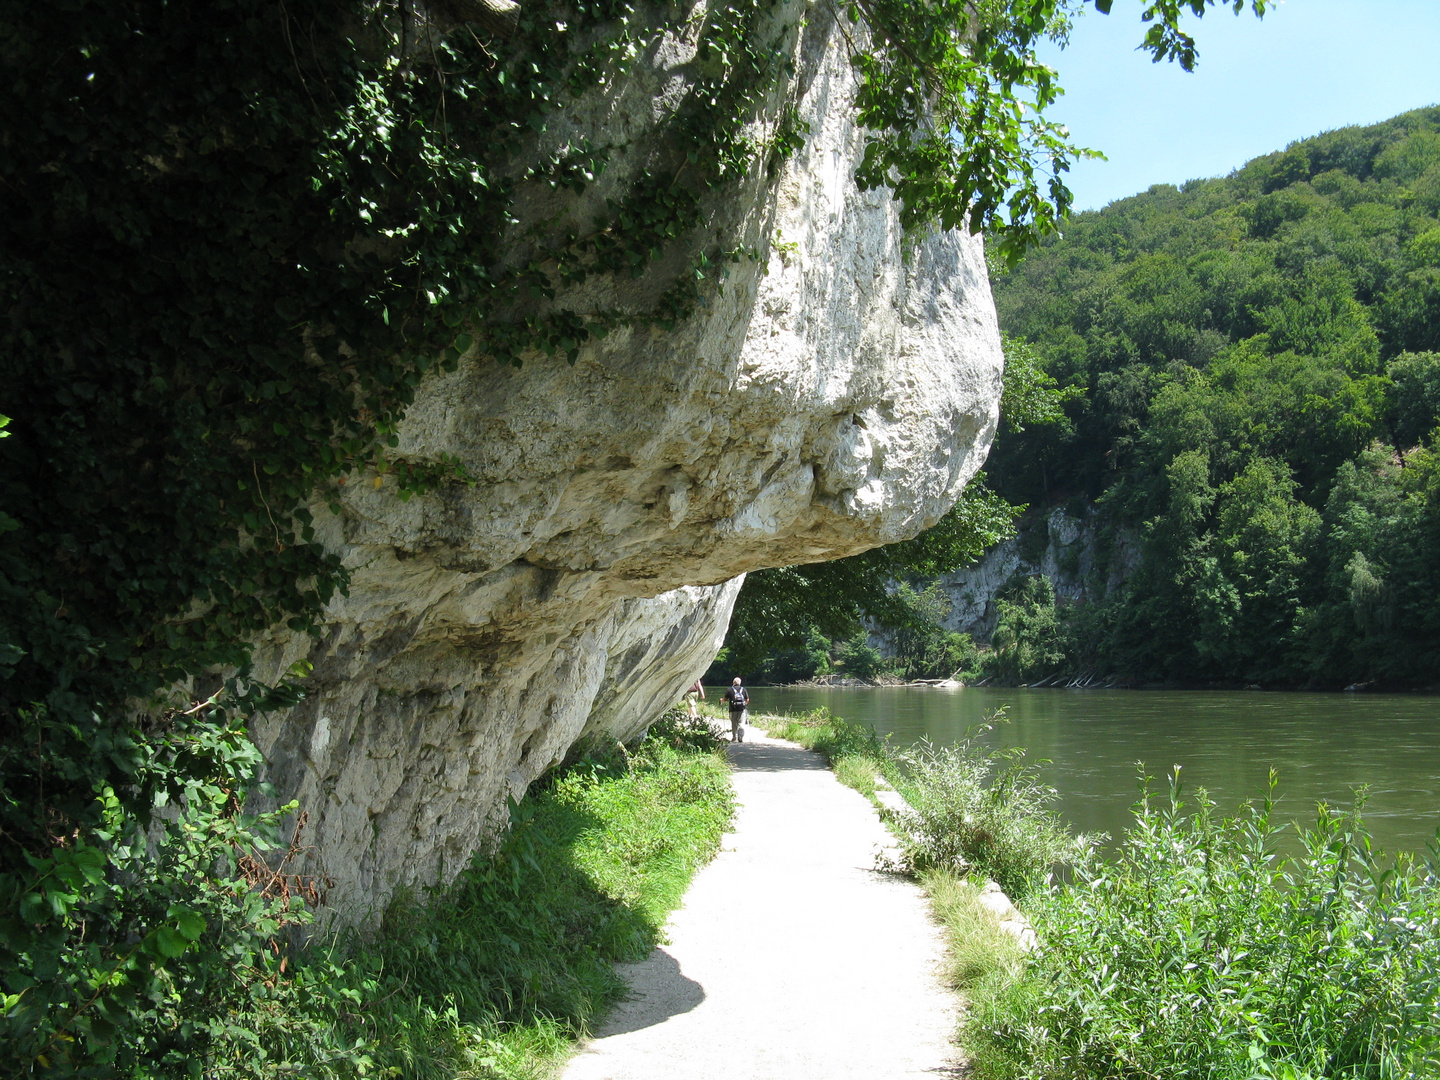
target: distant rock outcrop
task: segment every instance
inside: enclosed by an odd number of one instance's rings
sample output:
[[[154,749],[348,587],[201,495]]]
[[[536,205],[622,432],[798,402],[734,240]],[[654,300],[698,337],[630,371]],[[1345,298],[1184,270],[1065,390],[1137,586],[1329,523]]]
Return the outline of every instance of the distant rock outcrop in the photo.
[[[1002,359],[980,239],[960,234],[932,235],[906,250],[889,192],[858,192],[852,176],[864,143],[849,103],[855,79],[827,8],[790,4],[795,74],[776,91],[775,111],[792,102],[811,131],[802,149],[770,176],[760,169],[717,214],[739,245],[769,252],[759,262],[738,264],[712,304],[671,333],[621,332],[583,349],[576,364],[537,356],[517,370],[474,357],[423,386],[403,428],[399,452],[412,460],[455,454],[479,482],[400,502],[388,480],[349,485],[339,518],[318,510],[323,539],[353,570],[350,594],[332,603],[322,640],[282,635],[261,644],[261,671],[272,674],[303,657],[314,663],[310,696],[291,712],[266,718],[254,730],[280,797],[300,799],[316,864],[335,881],[331,904],[349,920],[381,908],[395,888],[449,879],[506,819],[506,805],[587,734],[627,740],[642,731],[708,664],[720,645],[742,574],[752,569],[838,557],[909,537],[939,519],[983,461],[996,426]],[[572,112],[597,138],[622,127],[633,144],[683,98],[693,42],[667,37],[612,95]]]
[[[1140,550],[1137,538],[1128,530],[1113,526],[1101,533],[1099,514],[1088,507],[1077,516],[1058,506],[1042,518],[1025,524],[1018,535],[993,547],[972,567],[941,576],[938,581],[953,605],[942,621],[947,630],[969,633],[979,641],[989,641],[998,620],[997,598],[1011,583],[1027,577],[1042,576],[1050,580],[1058,603],[1070,604],[1095,602],[1121,586],[1139,565]],[[878,644],[886,647],[889,641],[880,634]]]

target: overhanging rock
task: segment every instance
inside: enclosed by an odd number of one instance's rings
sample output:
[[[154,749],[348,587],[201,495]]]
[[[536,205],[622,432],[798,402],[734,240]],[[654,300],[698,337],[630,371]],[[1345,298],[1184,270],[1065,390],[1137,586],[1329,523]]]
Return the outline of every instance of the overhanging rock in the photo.
[[[792,102],[811,130],[803,147],[772,175],[761,169],[714,212],[736,244],[768,254],[736,265],[722,294],[672,333],[621,331],[584,348],[576,364],[535,356],[517,371],[474,356],[424,385],[404,424],[399,452],[411,460],[456,454],[479,482],[400,502],[389,480],[349,485],[339,518],[319,510],[322,538],[353,570],[351,594],[332,603],[322,640],[278,636],[260,648],[262,675],[306,657],[315,665],[309,698],[293,711],[263,719],[254,729],[280,796],[301,801],[316,865],[333,878],[332,906],[350,920],[378,910],[397,887],[449,879],[505,820],[507,803],[589,731],[626,738],[640,731],[705,668],[722,640],[741,575],[752,569],[839,557],[912,536],[944,514],[982,462],[996,427],[1002,360],[980,239],[951,233],[905,242],[888,192],[858,192],[852,178],[864,141],[852,120],[853,73],[826,8],[786,5],[796,73],[776,91],[772,114]],[[660,125],[682,97],[692,42],[673,37],[657,43],[628,84],[570,114],[599,140],[611,129]]]

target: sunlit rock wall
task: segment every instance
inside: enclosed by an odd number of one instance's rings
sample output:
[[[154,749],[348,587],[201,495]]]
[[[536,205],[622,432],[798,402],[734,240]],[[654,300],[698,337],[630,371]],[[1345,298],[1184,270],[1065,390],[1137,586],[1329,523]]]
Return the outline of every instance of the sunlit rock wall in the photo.
[[[314,864],[333,878],[332,908],[351,920],[378,910],[397,886],[448,879],[505,820],[507,796],[517,796],[587,732],[626,740],[642,731],[709,664],[721,641],[745,571],[847,555],[909,537],[938,520],[982,462],[996,426],[1002,359],[980,240],[955,233],[912,242],[906,253],[889,193],[857,191],[852,176],[864,142],[852,122],[853,75],[826,7],[784,6],[778,37],[794,53],[795,73],[771,101],[771,117],[792,101],[811,128],[806,145],[772,176],[761,170],[715,207],[716,237],[766,252],[761,261],[736,263],[722,294],[674,333],[620,332],[583,350],[576,364],[535,356],[517,371],[475,356],[424,386],[404,426],[400,453],[411,459],[457,454],[478,482],[401,503],[388,480],[350,483],[338,518],[320,510],[326,541],[354,571],[350,596],[334,601],[322,640],[275,638],[262,648],[262,670],[273,674],[298,658],[316,665],[307,701],[255,729],[280,797],[296,797],[307,812]],[[623,130],[635,146],[650,127],[660,131],[683,96],[694,43],[673,36],[655,43],[629,83],[572,111],[553,139]],[[578,306],[625,298],[599,288],[565,299]],[[532,213],[556,212],[537,196]],[[623,183],[623,162],[607,182]]]

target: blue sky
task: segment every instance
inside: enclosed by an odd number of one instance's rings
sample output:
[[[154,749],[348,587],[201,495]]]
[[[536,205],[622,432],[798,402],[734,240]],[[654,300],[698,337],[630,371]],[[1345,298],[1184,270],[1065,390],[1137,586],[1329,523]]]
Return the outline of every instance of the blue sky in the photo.
[[[1147,54],[1135,51],[1144,34],[1139,0],[1116,0],[1111,16],[1099,15],[1088,1],[1086,14],[1077,19],[1068,49],[1045,48],[1040,56],[1058,71],[1067,93],[1047,112],[1068,125],[1076,143],[1103,151],[1110,160],[1078,163],[1069,175],[1077,210],[1095,209],[1159,183],[1179,184],[1190,178],[1224,175],[1250,159],[1322,131],[1353,124],[1375,122],[1413,108],[1440,103],[1440,0],[1283,0],[1261,20],[1215,8],[1202,20],[1187,19],[1187,27],[1197,40],[1200,58],[1192,75],[1173,64],[1151,64]]]

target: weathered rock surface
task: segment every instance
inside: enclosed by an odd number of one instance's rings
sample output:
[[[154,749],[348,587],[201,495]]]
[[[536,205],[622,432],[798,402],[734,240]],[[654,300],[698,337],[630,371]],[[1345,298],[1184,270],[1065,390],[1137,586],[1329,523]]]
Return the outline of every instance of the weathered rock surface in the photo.
[[[858,192],[851,177],[864,142],[848,103],[854,80],[826,8],[786,7],[796,71],[773,105],[793,102],[811,130],[806,145],[772,177],[760,170],[717,215],[740,243],[768,250],[768,261],[738,264],[722,295],[672,334],[618,333],[583,350],[576,365],[537,356],[517,371],[475,357],[423,387],[401,433],[406,458],[456,454],[479,483],[399,502],[388,479],[349,485],[340,517],[317,513],[354,575],[349,597],[334,601],[323,641],[277,637],[261,650],[266,673],[306,656],[315,666],[310,697],[293,711],[264,720],[255,731],[280,796],[300,799],[316,861],[335,882],[331,903],[349,919],[380,908],[396,887],[450,878],[505,818],[506,804],[588,733],[626,739],[643,730],[707,665],[721,642],[742,574],[752,569],[842,556],[911,536],[940,518],[984,459],[996,424],[1002,365],[980,240],[952,234],[925,239],[902,258],[902,236],[888,192]],[[692,42],[666,38],[628,84],[575,120],[600,126],[660,124],[683,96]]]
[[[1138,565],[1140,554],[1137,538],[1129,531],[1113,529],[1102,533],[1096,511],[1087,509],[1079,516],[1070,515],[1064,507],[1055,507],[1045,518],[1027,525],[1018,536],[994,546],[975,566],[940,577],[938,582],[952,600],[951,610],[941,623],[949,630],[970,633],[978,640],[989,641],[998,620],[997,598],[1011,582],[1024,577],[1043,576],[1051,582],[1058,602],[1072,604],[1098,601],[1122,585]]]

